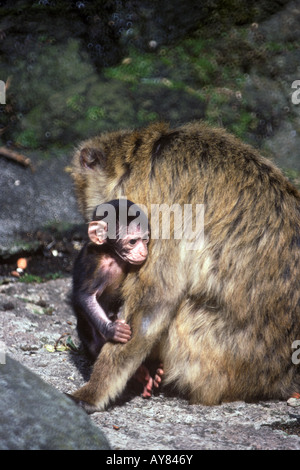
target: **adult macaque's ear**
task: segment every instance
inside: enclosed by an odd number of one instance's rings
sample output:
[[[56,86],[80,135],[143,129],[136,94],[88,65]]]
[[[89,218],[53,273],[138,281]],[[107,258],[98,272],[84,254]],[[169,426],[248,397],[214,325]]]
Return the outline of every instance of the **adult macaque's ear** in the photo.
[[[93,221],[89,223],[88,231],[88,235],[91,241],[96,244],[101,245],[105,243],[106,242],[108,226],[106,222],[102,221]]]
[[[105,167],[106,161],[106,157],[104,153],[101,149],[90,148],[86,147],[88,148],[83,148],[80,153],[80,159],[79,157],[81,167],[89,169],[94,169],[98,164],[101,168]]]

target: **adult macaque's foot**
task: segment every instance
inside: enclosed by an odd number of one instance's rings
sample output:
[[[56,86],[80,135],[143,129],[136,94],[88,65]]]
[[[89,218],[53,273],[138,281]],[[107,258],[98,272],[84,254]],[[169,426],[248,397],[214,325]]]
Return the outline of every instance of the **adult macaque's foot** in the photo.
[[[134,376],[138,382],[140,382],[143,386],[143,391],[141,395],[142,397],[147,398],[151,397],[153,392],[153,389],[159,387],[161,383],[164,372],[162,366],[162,364],[160,364],[156,371],[153,378],[152,376],[151,376],[148,368],[147,368],[144,364],[139,367]]]

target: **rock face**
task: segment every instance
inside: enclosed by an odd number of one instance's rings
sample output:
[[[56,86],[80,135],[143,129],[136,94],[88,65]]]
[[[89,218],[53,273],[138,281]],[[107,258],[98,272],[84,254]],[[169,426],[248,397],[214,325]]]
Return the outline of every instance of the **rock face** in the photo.
[[[205,0],[198,2],[134,0],[126,2],[113,0],[95,5],[91,2],[40,2],[35,6],[28,0],[20,0],[16,2],[2,2],[0,25],[1,81],[8,81],[6,93],[6,106],[2,106],[0,114],[0,138],[4,145],[16,144],[20,147],[33,150],[55,148],[56,154],[62,153],[56,146],[72,146],[89,136],[113,129],[139,127],[155,120],[168,120],[174,125],[196,119],[205,119],[213,124],[223,126],[262,149],[284,167],[300,170],[298,158],[299,138],[299,105],[291,101],[292,83],[298,79],[300,10],[299,2],[286,0],[238,1]]]
[[[79,344],[75,326],[75,320],[69,300],[71,278],[65,278],[38,284],[11,283],[0,286],[0,350],[2,345],[6,352],[6,364],[0,364],[0,449],[55,448],[108,448],[108,443],[100,431],[95,430],[95,425],[105,434],[113,450],[186,450],[209,449],[300,449],[300,408],[289,408],[285,402],[262,402],[249,404],[242,402],[226,403],[219,406],[208,407],[199,405],[189,405],[186,400],[163,390],[149,401],[128,392],[106,411],[87,416],[60,392],[72,392],[87,382],[90,372],[90,364],[80,352],[73,352],[62,344],[69,336],[75,345]],[[9,358],[15,358],[22,366]],[[4,359],[0,353],[0,363]],[[54,386],[55,390],[47,384]]]
[[[6,363],[0,365],[0,388],[1,392],[0,413],[1,417],[0,440],[0,450],[85,450],[89,449],[100,450],[108,450],[110,446],[103,433],[92,424],[87,415],[65,396],[43,381],[35,374],[6,355]]]

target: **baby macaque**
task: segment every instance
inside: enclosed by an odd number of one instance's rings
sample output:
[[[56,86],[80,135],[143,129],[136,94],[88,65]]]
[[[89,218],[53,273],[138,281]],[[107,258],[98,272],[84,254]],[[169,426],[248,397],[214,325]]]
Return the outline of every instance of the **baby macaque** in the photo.
[[[121,317],[121,310],[122,302],[120,290],[120,286],[125,277],[130,270],[139,268],[144,262],[148,255],[149,228],[146,215],[138,206],[126,199],[117,199],[107,203],[99,205],[94,212],[93,221],[89,222],[88,231],[89,241],[84,245],[74,265],[73,280],[73,304],[77,320],[77,328],[79,337],[86,351],[92,360],[96,359],[103,345],[107,341],[126,343],[131,337],[131,328]]]

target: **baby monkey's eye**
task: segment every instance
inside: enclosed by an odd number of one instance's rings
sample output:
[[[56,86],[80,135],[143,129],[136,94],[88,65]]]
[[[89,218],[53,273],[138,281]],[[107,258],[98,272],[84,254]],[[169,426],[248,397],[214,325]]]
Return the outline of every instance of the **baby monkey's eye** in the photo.
[[[137,239],[132,239],[130,241],[129,239],[129,243],[132,245],[135,245],[137,241]]]

